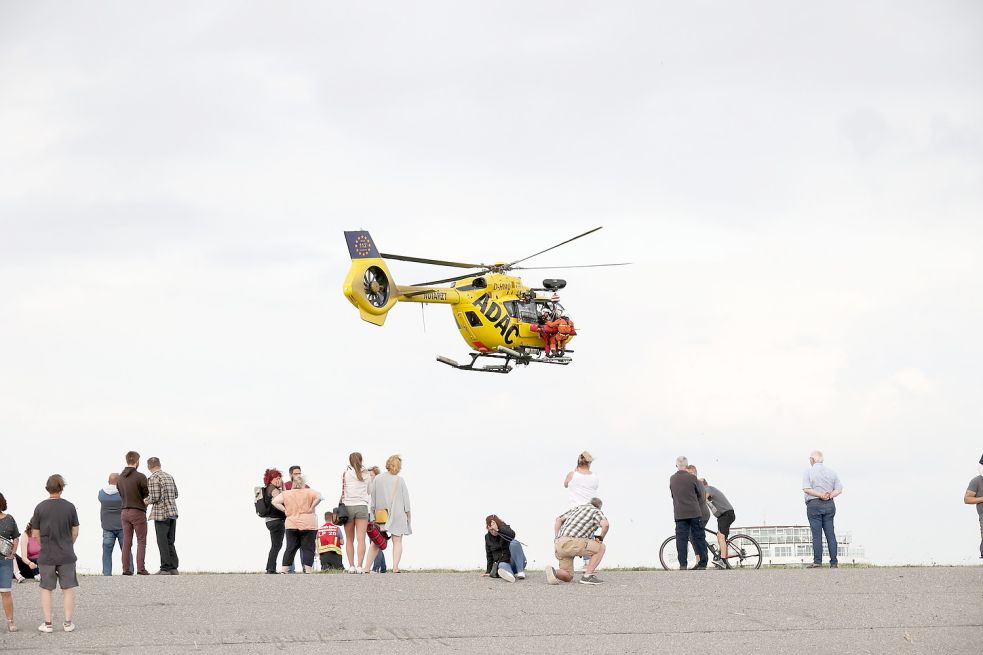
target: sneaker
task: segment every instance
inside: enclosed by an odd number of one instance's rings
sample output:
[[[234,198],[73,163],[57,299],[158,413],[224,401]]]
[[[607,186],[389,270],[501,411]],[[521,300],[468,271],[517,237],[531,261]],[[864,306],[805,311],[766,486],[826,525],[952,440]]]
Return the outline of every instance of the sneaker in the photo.
[[[522,580],[526,579],[526,575],[524,571],[521,571],[515,575],[516,580],[517,579]]]
[[[69,621],[64,623],[63,628],[65,632],[71,632],[75,630],[75,626],[74,623]]]
[[[356,567],[354,571],[355,574],[363,574],[364,572],[362,568],[360,567]]]
[[[149,571],[145,570],[139,570],[141,571],[137,571],[137,575],[143,575],[141,576],[150,575]]]
[[[514,584],[516,578],[510,570],[506,568],[500,568],[498,574],[499,572],[499,578],[508,582],[513,582]]]
[[[357,573],[356,568],[353,566],[351,566],[346,573],[353,574]]]
[[[707,564],[699,564],[699,563],[688,569],[691,570],[706,570],[707,568]]]
[[[552,585],[557,585],[560,583],[555,574],[555,569],[549,566],[545,568],[547,584]]]
[[[833,563],[829,565],[829,568],[833,569],[838,568],[838,564],[837,563]]]
[[[592,585],[601,584],[603,581],[594,574],[585,574],[580,580],[580,584],[585,584]]]
[[[124,576],[131,576],[135,574],[131,571],[123,571],[122,574]]]
[[[43,623],[38,627],[38,631],[44,633],[51,633],[54,631],[51,623]]]
[[[811,563],[813,564],[809,564],[804,568],[811,569],[817,569],[822,568],[822,564],[820,563]]]

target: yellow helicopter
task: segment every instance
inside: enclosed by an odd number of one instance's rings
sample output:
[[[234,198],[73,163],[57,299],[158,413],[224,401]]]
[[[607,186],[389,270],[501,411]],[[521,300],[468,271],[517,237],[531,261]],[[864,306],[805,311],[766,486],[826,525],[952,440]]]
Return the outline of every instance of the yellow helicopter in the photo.
[[[470,363],[463,364],[439,355],[436,360],[460,370],[500,373],[509,373],[515,364],[541,363],[566,366],[572,361],[566,346],[570,336],[557,351],[550,352],[544,337],[543,327],[548,321],[567,317],[556,293],[567,285],[563,279],[545,279],[541,288],[526,287],[519,278],[506,273],[515,270],[604,267],[628,265],[623,263],[554,267],[523,267],[518,264],[602,229],[598,227],[541,251],[516,261],[491,264],[477,264],[380,253],[367,231],[346,231],[345,235],[352,263],[343,285],[343,293],[359,311],[362,319],[379,326],[384,324],[388,312],[399,302],[450,304],[459,332],[472,350]],[[386,259],[477,270],[458,276],[407,286],[393,284],[393,276],[385,263]],[[481,358],[495,361],[481,366],[475,366]]]

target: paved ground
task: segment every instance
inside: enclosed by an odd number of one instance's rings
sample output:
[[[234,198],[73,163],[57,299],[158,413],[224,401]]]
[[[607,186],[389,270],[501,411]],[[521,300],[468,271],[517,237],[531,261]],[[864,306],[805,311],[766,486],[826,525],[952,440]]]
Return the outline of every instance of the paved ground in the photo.
[[[983,567],[969,568],[907,568],[677,572],[613,572],[604,574],[605,584],[594,587],[577,584],[547,587],[542,572],[530,572],[530,579],[512,584],[464,573],[376,575],[186,575],[175,577],[83,577],[74,633],[38,634],[39,598],[37,584],[15,585],[16,616],[22,632],[0,635],[2,652],[154,653],[309,653],[321,643],[337,643],[360,654],[453,652],[480,653],[753,653],[906,653],[947,654],[983,652]]]

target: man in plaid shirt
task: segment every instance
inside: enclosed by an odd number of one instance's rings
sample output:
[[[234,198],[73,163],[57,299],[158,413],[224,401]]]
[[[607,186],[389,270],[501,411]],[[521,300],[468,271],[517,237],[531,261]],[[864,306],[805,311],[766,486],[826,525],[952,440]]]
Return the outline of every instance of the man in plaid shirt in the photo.
[[[559,562],[559,568],[546,567],[547,584],[559,584],[560,581],[569,582],[573,580],[573,562],[576,557],[589,556],[590,558],[580,582],[584,584],[598,584],[602,582],[594,573],[605,553],[604,537],[609,530],[609,522],[600,510],[602,503],[599,498],[593,498],[589,504],[577,506],[556,518],[554,526],[555,532],[555,554]],[[595,537],[598,527],[601,532]]]
[[[152,472],[148,482],[149,495],[145,501],[147,505],[153,505],[148,519],[155,521],[155,531],[160,555],[161,565],[157,575],[178,575],[178,557],[175,546],[176,526],[178,515],[176,501],[178,494],[178,489],[172,476],[162,471],[159,458],[152,457],[147,460],[148,469]]]

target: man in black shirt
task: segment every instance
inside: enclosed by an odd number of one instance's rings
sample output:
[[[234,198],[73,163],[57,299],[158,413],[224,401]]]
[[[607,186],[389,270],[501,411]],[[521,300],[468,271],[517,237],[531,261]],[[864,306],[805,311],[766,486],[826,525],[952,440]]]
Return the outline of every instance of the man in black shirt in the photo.
[[[75,589],[78,585],[76,573],[76,558],[74,544],[78,536],[79,523],[75,506],[61,497],[65,482],[62,476],[56,474],[49,477],[45,487],[51,496],[36,507],[31,522],[33,536],[42,544],[38,563],[41,574],[41,603],[45,622],[38,628],[40,632],[52,633],[52,594],[57,582],[62,588],[65,618],[63,629],[68,633],[75,629],[72,619],[75,601]]]
[[[681,570],[687,569],[688,560],[687,544],[691,540],[699,560],[693,570],[706,570],[708,563],[708,554],[704,530],[702,526],[702,508],[705,503],[705,493],[696,477],[687,471],[688,461],[686,457],[681,456],[676,459],[677,472],[670,477],[670,489],[673,502],[678,562]]]

